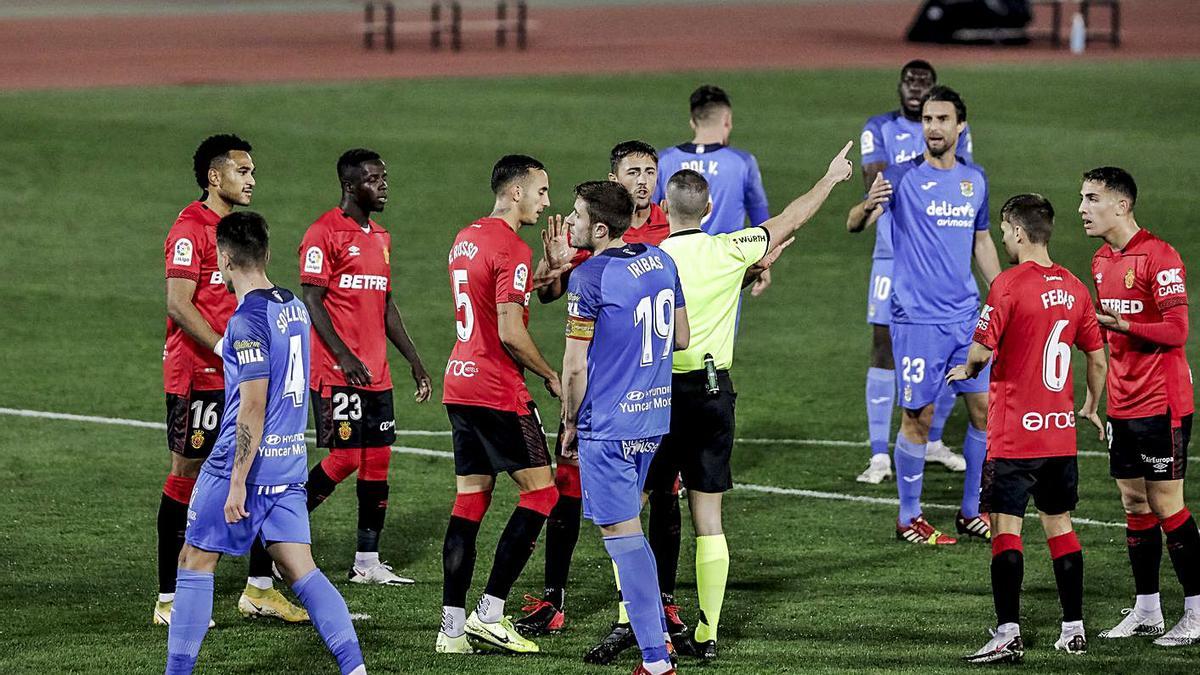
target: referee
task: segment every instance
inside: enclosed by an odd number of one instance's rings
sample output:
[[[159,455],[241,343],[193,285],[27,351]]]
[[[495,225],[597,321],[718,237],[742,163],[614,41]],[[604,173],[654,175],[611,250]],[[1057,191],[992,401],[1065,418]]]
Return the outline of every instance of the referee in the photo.
[[[674,353],[671,427],[655,457],[644,489],[667,489],[680,473],[687,489],[696,537],[696,576],[700,613],[693,639],[677,641],[674,646],[681,653],[706,659],[715,659],[717,631],[729,566],[729,555],[721,519],[722,494],[733,487],[730,462],[734,439],[736,394],[730,376],[740,291],[745,283],[770,266],[791,241],[791,235],[817,212],[837,183],[850,179],[853,165],[845,158],[852,145],[849,141],[828,166],[827,173],[809,192],[791,202],[782,213],[759,226],[712,236],[701,231],[701,222],[712,208],[706,178],[687,168],[670,176],[665,192],[671,235],[660,245],[675,261],[686,301],[692,340],[688,348]]]

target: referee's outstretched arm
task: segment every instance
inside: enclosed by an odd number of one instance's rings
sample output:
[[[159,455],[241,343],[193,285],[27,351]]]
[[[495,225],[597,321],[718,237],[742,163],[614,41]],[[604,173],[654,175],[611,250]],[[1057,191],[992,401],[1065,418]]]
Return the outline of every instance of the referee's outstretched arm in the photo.
[[[792,201],[780,214],[764,222],[761,226],[767,230],[770,238],[768,249],[768,253],[790,238],[792,234],[814,216],[823,204],[836,184],[849,180],[853,174],[853,164],[847,159],[847,155],[853,144],[850,140],[830,163],[827,172],[808,192]]]

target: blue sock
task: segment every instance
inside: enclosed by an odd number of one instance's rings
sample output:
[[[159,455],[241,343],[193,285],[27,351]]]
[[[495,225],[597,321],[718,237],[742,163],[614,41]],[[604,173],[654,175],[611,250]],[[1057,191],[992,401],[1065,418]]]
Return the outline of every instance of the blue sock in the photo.
[[[179,568],[177,575],[175,594],[168,636],[168,657],[165,671],[167,675],[187,675],[192,672],[212,615],[214,580],[213,574]]]
[[[925,445],[909,442],[902,433],[898,433],[896,438],[894,459],[897,476],[897,484],[900,502],[899,523],[906,526],[921,514],[920,500],[922,491],[925,462]]]
[[[634,632],[646,663],[669,660],[664,634],[661,599],[654,562],[645,535],[638,534],[604,538],[604,545],[617,567],[622,596]]]
[[[872,454],[887,454],[892,416],[895,400],[895,371],[873,367],[868,369],[866,384],[866,396],[869,436]]]
[[[316,629],[330,651],[335,657],[342,674],[346,675],[365,663],[348,610],[343,598],[319,569],[315,569],[294,583],[292,588],[308,612]]]
[[[963,447],[963,454],[966,464],[961,505],[962,514],[967,518],[972,518],[979,515],[980,490],[982,470],[986,455],[986,430],[976,430],[973,425],[968,424]]]
[[[941,441],[945,425],[954,408],[957,398],[953,387],[944,384],[940,390],[934,402],[934,410],[928,438],[929,442],[936,442]]]

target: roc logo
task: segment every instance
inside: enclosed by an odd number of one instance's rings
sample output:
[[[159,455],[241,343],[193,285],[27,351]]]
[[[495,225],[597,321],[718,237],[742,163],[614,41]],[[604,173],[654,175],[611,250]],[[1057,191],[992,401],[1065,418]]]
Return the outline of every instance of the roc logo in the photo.
[[[912,389],[911,385],[905,385],[903,393],[904,401],[909,404],[912,400]]]
[[[960,189],[962,196],[967,197],[972,197],[974,194],[974,189],[972,181],[960,181]]]
[[[190,442],[193,449],[199,449],[203,446],[204,442],[204,432],[201,430],[196,430],[193,434]]]
[[[1134,287],[1135,279],[1135,274],[1133,268],[1129,268],[1126,273],[1124,277],[1124,284],[1127,289],[1131,289]]]
[[[352,429],[350,423],[347,421],[342,421],[339,426],[338,433],[339,438],[343,441],[348,441],[352,434]]]

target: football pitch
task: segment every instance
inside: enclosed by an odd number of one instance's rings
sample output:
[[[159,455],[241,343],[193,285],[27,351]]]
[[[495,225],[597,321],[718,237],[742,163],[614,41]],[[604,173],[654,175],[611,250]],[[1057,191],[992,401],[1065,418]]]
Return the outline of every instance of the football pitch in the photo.
[[[149,626],[156,589],[155,516],[168,460],[161,428],[15,415],[13,410],[46,411],[157,423],[164,417],[160,361],[164,328],[163,240],[178,211],[197,196],[190,155],[203,136],[231,130],[253,142],[258,182],[252,207],[272,223],[271,280],[298,289],[296,250],[305,228],[340,197],[333,166],[340,152],[355,145],[377,149],[389,164],[392,200],[378,221],[392,232],[394,296],[436,385],[455,337],[445,256],[457,230],[492,208],[488,177],[494,159],[510,151],[532,154],[548,165],[553,213],[569,212],[573,184],[606,176],[611,145],[635,137],[660,147],[689,140],[686,99],[695,86],[709,80],[729,90],[735,108],[733,143],[758,155],[773,213],[808,188],[869,116],[896,106],[894,70],[438,80],[307,85],[125,89],[0,94],[0,210],[4,237],[0,249],[0,599],[0,673],[161,673],[166,653],[166,629]],[[680,663],[682,672],[961,671],[957,658],[982,646],[993,622],[987,545],[973,541],[934,551],[894,541],[895,484],[868,486],[853,481],[868,459],[863,387],[869,349],[865,296],[873,234],[847,235],[844,214],[861,193],[859,178],[839,188],[777,264],[771,289],[744,301],[733,377],[739,396],[734,490],[726,499],[726,529],[733,561],[721,625],[721,657],[713,664]],[[1086,281],[1095,241],[1086,239],[1076,213],[1081,172],[1106,163],[1126,167],[1139,182],[1138,222],[1176,246],[1187,265],[1200,256],[1200,235],[1194,232],[1200,137],[1194,104],[1200,97],[1200,62],[946,67],[938,79],[958,89],[967,103],[976,159],[989,173],[993,232],[999,244],[998,207],[1016,192],[1043,192],[1059,210],[1051,254]],[[399,435],[382,557],[419,584],[400,588],[352,587],[344,578],[354,550],[355,504],[353,484],[345,483],[313,517],[314,555],[348,601],[371,673],[628,673],[634,652],[607,671],[579,659],[615,618],[612,572],[597,530],[585,522],[572,571],[565,634],[541,639],[542,655],[447,657],[432,653],[440,610],[442,537],[454,494],[448,425],[441,404],[415,405],[404,361],[391,349]],[[1093,429],[1080,428],[1080,535],[1085,557],[1085,620],[1092,643],[1084,658],[1055,653],[1059,610],[1049,558],[1036,518],[1027,523],[1022,623],[1028,668],[1055,673],[1139,668],[1148,672],[1193,672],[1200,648],[1163,650],[1144,640],[1108,642],[1095,638],[1133,598],[1119,500]],[[213,629],[201,650],[198,672],[335,672],[334,664],[312,627],[244,621],[234,607],[245,576],[245,560],[224,560],[217,571]],[[925,478],[926,513],[935,525],[952,531],[962,477],[931,466]],[[516,491],[502,480],[482,532],[471,601],[477,598]],[[561,363],[564,306],[533,302],[531,331],[551,363]],[[689,624],[697,617],[687,507],[677,598]],[[519,611],[522,592],[541,593],[543,556],[537,551],[508,601],[509,614]],[[1164,554],[1163,603],[1168,625],[1182,612],[1181,590]],[[959,448],[966,417],[960,406],[947,429],[946,442]],[[529,386],[543,411],[558,410],[536,381]],[[537,231],[521,233],[537,252]]]

